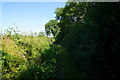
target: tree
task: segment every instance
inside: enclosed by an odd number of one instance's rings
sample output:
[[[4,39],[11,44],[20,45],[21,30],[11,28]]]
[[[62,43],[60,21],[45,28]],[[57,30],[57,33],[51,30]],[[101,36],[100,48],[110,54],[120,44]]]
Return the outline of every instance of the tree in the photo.
[[[86,9],[88,3],[81,3],[67,2],[64,8],[57,8],[55,14],[56,12],[56,18],[59,22],[58,25],[60,29],[60,33],[59,34],[56,38],[57,42],[61,42],[59,43],[65,42],[62,40],[65,40],[65,37],[69,35],[69,34],[72,30],[71,27],[72,29],[75,25],[75,24],[83,22],[83,19],[85,15]]]
[[[43,32],[39,32],[38,36],[45,36],[45,33]]]
[[[51,34],[53,34],[54,38],[55,37],[59,29],[57,25],[58,23],[58,21],[56,20],[50,20],[49,22],[45,24],[45,29],[47,36]]]
[[[56,19],[59,20],[58,27],[59,25],[60,31],[56,38],[57,42],[57,43],[61,43],[62,46],[67,49],[71,58],[79,67],[82,74],[82,80],[86,80],[93,79],[93,76],[95,80],[109,79],[113,80],[118,79],[120,79],[120,71],[118,71],[120,66],[118,68],[118,63],[120,63],[120,58],[119,49],[120,43],[119,44],[120,37],[117,35],[120,34],[120,21],[118,17],[119,16],[120,16],[119,10],[120,12],[120,4],[118,3],[88,3],[75,3],[73,2],[69,3],[70,2],[66,3],[65,7],[61,9],[60,8],[56,10]]]

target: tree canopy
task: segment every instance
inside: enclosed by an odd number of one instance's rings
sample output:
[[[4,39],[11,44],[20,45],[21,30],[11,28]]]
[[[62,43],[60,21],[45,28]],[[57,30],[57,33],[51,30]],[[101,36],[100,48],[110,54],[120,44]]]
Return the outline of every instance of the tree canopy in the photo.
[[[45,30],[47,35],[53,34],[53,36],[56,36],[58,30],[57,23],[58,25],[58,21],[56,20],[50,20],[49,22],[45,24]]]
[[[120,37],[117,35],[120,34],[120,19],[119,21],[120,12],[119,14],[120,8],[119,9],[120,5],[119,3],[106,3],[82,2],[78,2],[80,3],[72,2],[67,2],[65,6],[62,8],[57,8],[56,11],[56,20],[58,20],[57,27],[59,28],[59,32],[57,36],[56,37],[56,43],[60,44],[66,48],[71,56],[71,59],[79,66],[81,74],[82,72],[83,74],[82,80],[89,80],[90,78],[93,79],[93,77],[98,80],[102,80],[103,78],[107,79],[111,79],[113,80],[116,78],[120,78],[120,76],[117,75],[120,74],[120,71],[116,71],[119,69],[117,63],[120,63],[119,58],[120,57],[119,50],[120,42],[119,44]]]

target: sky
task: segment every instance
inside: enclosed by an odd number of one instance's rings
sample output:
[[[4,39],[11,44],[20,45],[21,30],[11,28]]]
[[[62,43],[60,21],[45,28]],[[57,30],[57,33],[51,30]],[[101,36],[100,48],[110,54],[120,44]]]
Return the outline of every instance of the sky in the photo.
[[[2,29],[4,30],[9,28],[7,27],[11,27],[15,28],[17,26],[18,29],[22,32],[30,32],[30,31],[34,32],[38,32],[43,31],[44,33],[44,25],[50,20],[55,19],[55,9],[57,8],[64,7],[65,3],[66,2],[2,2]]]

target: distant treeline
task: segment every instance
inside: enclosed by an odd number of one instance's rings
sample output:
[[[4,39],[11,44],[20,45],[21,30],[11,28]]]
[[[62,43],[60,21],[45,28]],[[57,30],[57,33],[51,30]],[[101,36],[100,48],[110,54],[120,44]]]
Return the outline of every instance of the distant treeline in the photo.
[[[28,32],[24,32],[20,31],[16,26],[16,28],[10,27],[9,28],[0,33],[1,37],[3,35],[9,35],[7,36],[16,35],[14,36],[18,35],[29,36],[46,36],[45,32],[39,31],[41,32],[34,32],[30,31]]]

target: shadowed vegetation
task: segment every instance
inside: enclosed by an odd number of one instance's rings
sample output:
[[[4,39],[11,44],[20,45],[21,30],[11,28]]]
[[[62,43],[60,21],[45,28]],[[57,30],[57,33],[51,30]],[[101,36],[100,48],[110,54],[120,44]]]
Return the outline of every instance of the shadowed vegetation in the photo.
[[[120,18],[119,20],[120,12],[120,4],[118,3],[109,3],[81,2],[77,3],[73,2],[67,2],[65,6],[62,8],[57,8],[55,11],[56,16],[56,20],[51,20],[47,23],[45,25],[46,37],[43,32],[40,32],[37,36],[36,34],[32,34],[27,36],[25,35],[21,35],[15,30],[11,28],[7,30],[6,34],[2,35],[0,36],[2,36],[1,41],[2,39],[2,48],[0,51],[3,55],[2,56],[2,69],[3,77],[2,75],[3,80],[10,80],[8,79],[17,80],[40,80],[51,79],[49,80],[58,79],[62,80],[65,79],[69,79],[73,78],[81,80],[91,80],[89,79],[96,80],[120,80],[120,65],[119,67],[120,61],[120,35],[119,37],[120,31]],[[53,37],[47,37],[51,35],[52,33]]]

